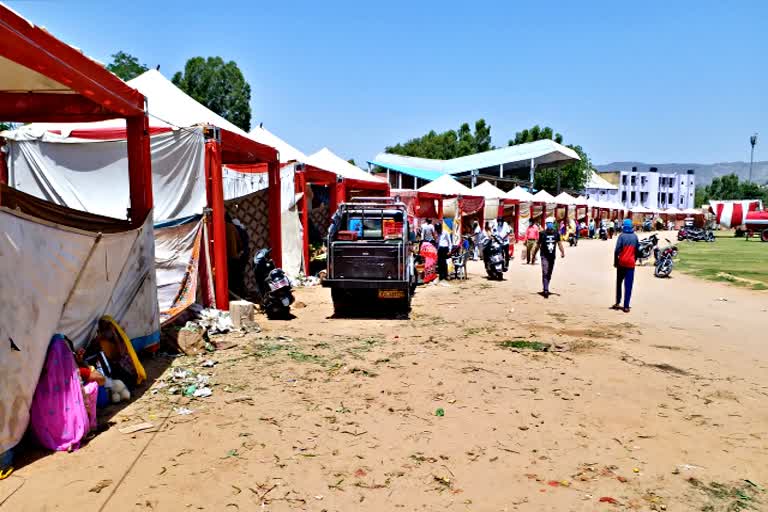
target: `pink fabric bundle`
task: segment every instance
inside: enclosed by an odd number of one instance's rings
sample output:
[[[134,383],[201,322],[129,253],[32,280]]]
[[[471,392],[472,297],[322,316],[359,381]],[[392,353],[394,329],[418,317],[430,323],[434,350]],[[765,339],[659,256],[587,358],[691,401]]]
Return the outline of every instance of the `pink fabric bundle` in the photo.
[[[34,394],[31,411],[31,428],[41,445],[52,450],[61,451],[78,448],[81,440],[89,430],[89,418],[84,404],[82,387],[78,370],[74,357],[62,335],[55,335],[49,347],[44,366]],[[94,391],[98,391],[97,385],[92,389],[94,409],[96,397]],[[95,422],[95,410],[93,416]]]

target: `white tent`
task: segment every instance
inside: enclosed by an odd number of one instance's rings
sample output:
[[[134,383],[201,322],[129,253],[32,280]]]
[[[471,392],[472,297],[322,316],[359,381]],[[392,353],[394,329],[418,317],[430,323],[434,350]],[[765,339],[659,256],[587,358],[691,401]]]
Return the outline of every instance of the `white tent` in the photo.
[[[519,200],[521,203],[525,202],[529,202],[533,201],[533,195],[520,186],[517,186],[510,191],[504,196],[508,199]]]
[[[688,208],[684,210],[681,213],[688,215],[701,215],[703,212],[699,209],[692,208]]]
[[[685,213],[687,213],[674,207],[671,207],[661,212],[662,214],[673,215],[677,215]]]
[[[335,154],[329,149],[325,147],[306,158],[305,163],[324,170],[332,172],[343,178],[364,181],[381,183],[383,180],[361,169]]]
[[[579,195],[575,200],[575,204],[580,206],[585,205],[589,205],[589,201],[585,196],[581,195]]]
[[[550,204],[556,204],[555,198],[545,190],[541,190],[533,195],[532,201],[535,202]]]
[[[555,202],[560,205],[577,205],[576,198],[575,198],[566,192],[562,192],[555,197]]]
[[[500,199],[506,197],[506,193],[488,181],[484,181],[484,182],[476,186],[471,189],[474,195],[485,197],[487,199]]]
[[[630,211],[634,214],[649,214],[654,212],[650,209],[641,205],[639,206],[635,206],[630,208]]]
[[[249,133],[250,137],[260,143],[276,148],[279,153],[280,162],[283,163],[294,161],[304,164],[307,159],[307,155],[272,133],[262,126],[258,126]]]
[[[478,195],[469,188],[459,182],[451,176],[446,174],[418,189],[419,192],[423,192],[437,194],[447,196],[475,196]]]

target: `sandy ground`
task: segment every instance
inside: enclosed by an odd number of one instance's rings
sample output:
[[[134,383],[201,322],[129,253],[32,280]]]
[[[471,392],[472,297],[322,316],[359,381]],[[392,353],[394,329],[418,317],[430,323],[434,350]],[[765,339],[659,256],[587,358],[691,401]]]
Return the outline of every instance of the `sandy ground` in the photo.
[[[632,313],[609,311],[613,296],[612,242],[586,241],[557,261],[550,299],[539,297],[540,269],[514,261],[504,283],[486,281],[478,264],[471,267],[471,280],[419,289],[410,319],[334,319],[327,289],[299,289],[295,320],[269,322],[260,317],[263,333],[227,337],[239,346],[202,357],[158,358],[150,367],[168,363],[210,376],[214,395],[197,400],[169,394],[170,368],[143,396],[113,416],[114,425],[77,452],[44,456],[24,466],[0,485],[0,511],[87,511],[478,510],[742,510],[741,506],[768,511],[768,436],[768,294],[699,280],[675,272],[670,280],[654,279],[651,267],[639,268]],[[553,344],[548,353],[504,348],[500,343],[520,338]],[[151,429],[124,435],[119,428],[143,422],[154,423]],[[218,362],[212,369],[200,366],[206,358]],[[178,415],[180,406],[193,414]]]

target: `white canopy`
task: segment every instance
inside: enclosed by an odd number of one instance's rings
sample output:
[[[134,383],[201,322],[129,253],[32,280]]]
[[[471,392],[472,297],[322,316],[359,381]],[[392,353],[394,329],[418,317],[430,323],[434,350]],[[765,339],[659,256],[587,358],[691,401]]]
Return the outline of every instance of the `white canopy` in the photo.
[[[305,158],[303,163],[311,165],[318,168],[332,172],[343,178],[380,183],[384,181],[366,172],[335,154],[327,148],[323,148],[317,152]]]
[[[566,205],[573,205],[577,204],[576,200],[577,199],[565,192],[562,192],[554,198],[557,204]]]
[[[294,161],[301,163],[306,163],[307,155],[261,126],[257,126],[249,134],[250,137],[258,142],[277,149],[279,153],[280,162],[283,163]]]
[[[520,186],[517,186],[511,190],[507,193],[505,197],[509,199],[517,200],[521,202],[529,202],[533,200],[533,195]]]
[[[555,204],[556,202],[555,198],[545,190],[540,190],[540,191],[533,195],[532,201],[537,202],[551,204]]]
[[[486,181],[471,189],[475,195],[484,197],[487,199],[500,199],[506,197],[506,193],[488,181]]]
[[[692,208],[688,208],[684,210],[681,213],[688,215],[699,215],[703,212],[699,209]]]
[[[579,195],[575,200],[577,205],[589,205],[589,200],[585,197],[583,195]]]
[[[249,137],[246,132],[196,101],[163,76],[159,71],[153,69],[145,72],[126,83],[146,96],[149,115],[149,123],[151,127],[189,127],[202,124],[209,124],[236,134]],[[61,130],[61,134],[66,138],[73,130],[88,129],[86,130],[114,129],[125,128],[125,122],[122,118],[107,121],[86,123],[37,123],[33,126],[40,127],[46,130]]]
[[[641,205],[630,208],[630,211],[635,214],[644,214],[653,213],[653,210],[650,209]]]
[[[451,176],[446,174],[418,189],[418,191],[443,195],[448,196],[476,196],[477,194],[471,189],[460,183]]]
[[[686,213],[674,207],[671,207],[661,212],[665,214],[670,214],[674,215]]]

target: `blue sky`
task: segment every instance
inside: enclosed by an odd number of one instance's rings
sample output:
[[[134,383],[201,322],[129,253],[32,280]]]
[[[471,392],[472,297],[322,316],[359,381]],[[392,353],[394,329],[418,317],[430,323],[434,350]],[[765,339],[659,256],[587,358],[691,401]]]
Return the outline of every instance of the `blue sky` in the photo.
[[[516,131],[539,122],[564,134],[567,143],[581,143],[596,164],[624,160],[707,163],[749,159],[748,136],[756,131],[762,134],[755,160],[768,160],[768,34],[768,2],[647,1],[449,2],[414,1],[362,2],[260,2],[233,0],[205,4],[194,1],[16,1],[7,2],[13,9],[104,63],[116,50],[128,51],[150,66],[158,64],[169,79],[190,57],[216,55],[238,62],[252,88],[253,125],[262,121],[268,129],[307,153],[327,146],[339,154],[364,162],[388,145],[428,132],[458,127],[460,123],[484,117],[492,127],[495,145],[503,145]]]

